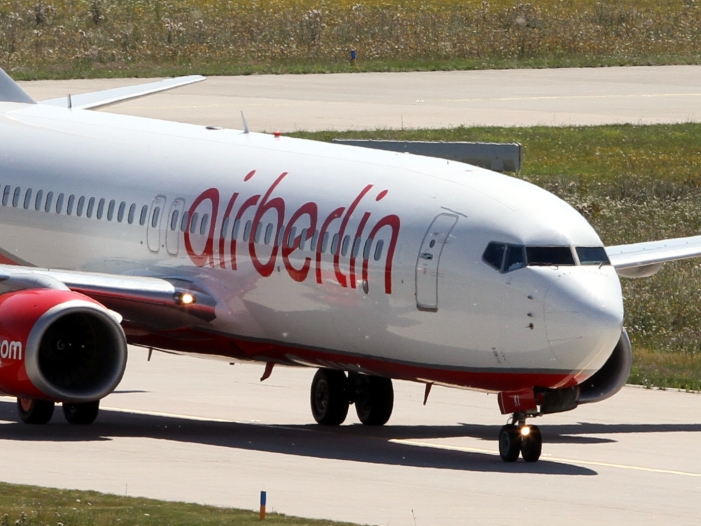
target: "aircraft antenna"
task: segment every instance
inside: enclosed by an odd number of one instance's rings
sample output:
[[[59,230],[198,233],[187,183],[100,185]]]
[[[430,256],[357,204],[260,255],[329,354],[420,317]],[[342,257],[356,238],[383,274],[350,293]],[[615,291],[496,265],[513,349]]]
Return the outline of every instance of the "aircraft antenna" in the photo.
[[[243,110],[241,110],[241,115],[243,127],[243,133],[248,135],[249,131],[247,123]]]

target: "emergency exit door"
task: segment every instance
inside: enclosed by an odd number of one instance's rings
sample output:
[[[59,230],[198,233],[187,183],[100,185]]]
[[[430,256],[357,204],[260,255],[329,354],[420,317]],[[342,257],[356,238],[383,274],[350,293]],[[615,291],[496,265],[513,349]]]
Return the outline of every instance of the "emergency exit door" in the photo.
[[[459,218],[454,214],[440,214],[433,221],[425,235],[420,248],[416,268],[416,295],[417,307],[421,310],[438,311],[438,280],[440,276],[440,259],[446,244],[449,243],[450,233]]]

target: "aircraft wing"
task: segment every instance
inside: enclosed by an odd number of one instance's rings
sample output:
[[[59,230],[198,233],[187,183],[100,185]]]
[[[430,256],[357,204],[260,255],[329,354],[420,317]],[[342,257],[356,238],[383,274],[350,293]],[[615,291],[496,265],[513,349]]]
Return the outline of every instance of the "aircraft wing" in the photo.
[[[98,301],[106,307],[120,314],[125,321],[142,325],[158,324],[159,328],[191,325],[200,321],[208,322],[214,319],[216,302],[209,294],[192,282],[179,278],[169,278],[44,269],[10,265],[0,265],[0,293],[33,288],[70,290],[84,294]]]
[[[658,272],[663,263],[684,259],[701,256],[701,236],[694,236],[690,237],[679,238],[656,241],[606,247],[606,251],[611,262],[620,276],[632,278],[650,276]]]
[[[192,75],[182,77],[172,78],[150,83],[140,85],[123,87],[83,94],[71,95],[71,107],[74,109],[93,109],[140,97],[202,81],[207,78],[199,75]],[[64,107],[68,106],[68,100],[65,96],[60,98],[52,99],[41,101],[42,104]]]

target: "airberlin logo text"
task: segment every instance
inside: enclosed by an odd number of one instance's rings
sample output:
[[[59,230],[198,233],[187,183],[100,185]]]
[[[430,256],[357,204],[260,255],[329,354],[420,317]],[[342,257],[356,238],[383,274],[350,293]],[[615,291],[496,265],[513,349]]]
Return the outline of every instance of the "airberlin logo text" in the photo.
[[[368,285],[370,259],[379,254],[384,261],[384,290],[389,295],[392,289],[392,265],[400,228],[400,218],[395,214],[385,215],[376,219],[363,203],[379,202],[387,196],[388,190],[373,191],[373,185],[366,185],[347,206],[338,207],[326,215],[322,214],[317,203],[310,201],[293,210],[276,190],[289,174],[285,171],[275,179],[264,194],[246,196],[236,192],[229,198],[219,222],[220,194],[216,188],[210,188],[199,195],[191,205],[188,215],[190,223],[184,234],[185,249],[193,263],[201,267],[207,266],[237,270],[238,259],[248,256],[256,271],[263,277],[271,276],[280,261],[292,280],[300,282],[314,278],[319,285],[326,279],[332,279],[342,286],[356,288],[359,280]],[[200,239],[195,250],[191,225],[199,207],[211,205],[211,218],[203,247]],[[245,233],[241,242],[241,235],[231,236],[232,225],[238,225]],[[244,184],[255,176],[255,170],[245,175]],[[321,273],[325,263],[327,268],[332,265],[333,271]],[[331,237],[336,240],[328,251],[328,241]],[[263,249],[269,254],[265,256],[260,255]]]
[[[0,359],[5,359],[22,360],[23,356],[23,346],[21,342],[15,341],[2,340],[0,343]]]

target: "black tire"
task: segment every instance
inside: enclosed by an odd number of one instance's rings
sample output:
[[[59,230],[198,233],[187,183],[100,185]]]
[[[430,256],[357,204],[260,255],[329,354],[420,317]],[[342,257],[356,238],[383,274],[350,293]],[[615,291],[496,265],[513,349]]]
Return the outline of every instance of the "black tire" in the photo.
[[[316,373],[312,382],[310,397],[311,407],[313,416],[317,423],[324,425],[340,425],[345,419],[347,415],[349,406],[349,398],[347,388],[348,381],[344,372],[330,369],[319,369]]]
[[[515,462],[519,456],[521,448],[521,436],[517,427],[511,423],[502,427],[499,434],[499,452],[501,457],[504,462]]]
[[[19,415],[22,421],[27,424],[32,424],[43,425],[48,423],[51,419],[53,415],[55,405],[53,401],[48,401],[35,399],[21,398],[17,398],[17,406]]]
[[[538,461],[541,455],[542,447],[542,436],[538,427],[534,425],[530,426],[529,434],[521,437],[521,455],[525,462],[534,462]]]
[[[97,401],[84,403],[74,403],[64,402],[62,405],[63,412],[66,419],[70,424],[83,425],[88,425],[93,423],[97,417],[99,412],[99,408],[100,400]]]
[[[364,425],[375,426],[381,426],[385,424],[391,416],[393,408],[393,388],[391,379],[382,377],[361,375],[354,375],[357,383],[355,405],[357,415],[359,419]]]

